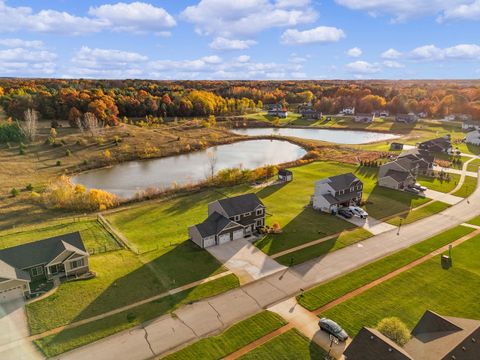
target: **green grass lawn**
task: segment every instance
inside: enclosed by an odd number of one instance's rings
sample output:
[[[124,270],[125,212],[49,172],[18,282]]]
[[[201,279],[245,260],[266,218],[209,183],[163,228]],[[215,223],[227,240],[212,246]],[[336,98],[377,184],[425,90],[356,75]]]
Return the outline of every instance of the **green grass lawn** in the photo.
[[[98,274],[95,279],[63,283],[54,294],[44,299],[30,304],[26,307],[29,323],[32,333],[38,333],[76,321],[94,316],[133,303],[169,290],[207,277],[225,270],[218,261],[207,252],[187,243],[149,253],[143,256],[138,256],[127,250],[120,250],[90,257],[90,269]]]
[[[480,286],[480,236],[476,236],[455,248],[452,253],[453,267],[447,270],[442,269],[439,256],[425,262],[377,286],[326,311],[321,315],[331,318],[339,323],[353,337],[363,326],[373,327],[383,318],[393,316],[400,318],[411,329],[427,309],[431,310],[443,315],[476,319],[480,319],[480,305],[478,301],[478,290]]]
[[[239,286],[238,279],[233,275],[228,275],[221,278],[198,286],[193,289],[184,291],[180,293],[163,298],[105,318],[70,329],[64,330],[57,334],[48,336],[35,341],[35,343],[47,357],[52,357],[73,349],[90,343],[119,332],[128,329],[165,314],[173,311],[182,305],[200,300],[200,299],[213,296]]]
[[[220,359],[238,350],[252,342],[276,330],[287,323],[278,315],[269,311],[264,311],[232,326],[219,335],[203,339],[186,347],[181,350],[163,358],[166,360],[188,360],[197,358],[204,360],[213,360]]]
[[[272,123],[275,118],[275,117],[271,116],[270,117],[266,111],[245,115],[241,116],[243,117],[252,120],[268,122],[268,123]],[[286,124],[297,121],[297,120],[301,120],[301,115],[297,113],[291,112],[289,110],[287,118],[278,118],[279,120],[279,124],[283,125]]]
[[[480,226],[480,216],[479,216],[475,218],[474,218],[469,221],[468,222],[468,223],[473,225]]]
[[[342,232],[340,235],[334,238],[312,246],[275,258],[275,260],[281,264],[288,266],[296,265],[325,254],[345,247],[373,236],[370,232],[362,228],[357,228],[352,230]]]
[[[85,246],[90,253],[95,253],[100,251],[120,249],[120,247],[111,235],[96,219],[82,219],[76,220],[73,218],[60,221],[50,222],[40,225],[42,226],[16,228],[12,230],[0,232],[0,249],[1,249],[60,235],[79,231],[84,242]]]
[[[340,277],[320,285],[305,292],[303,296],[297,298],[298,302],[304,307],[311,311],[315,310],[344,295],[381,277],[433,251],[458,239],[474,231],[474,229],[462,226],[458,226],[438,235],[423,241],[408,248],[369,264]],[[480,226],[480,216],[478,222]]]
[[[465,198],[469,196],[475,191],[477,184],[477,178],[468,176],[466,176],[462,185],[461,188],[452,194],[453,195]]]
[[[467,171],[473,172],[477,172],[480,165],[480,159],[474,159],[476,160],[472,160],[467,166]]]
[[[456,187],[460,180],[460,175],[456,174],[450,174],[450,181],[444,181],[440,179],[435,177],[419,176],[417,178],[417,182],[429,189],[440,192],[447,193],[451,192]]]
[[[318,345],[307,338],[296,329],[291,329],[283,334],[279,335],[242,356],[238,359],[245,360],[289,360],[293,359],[298,360],[314,360],[323,359],[326,354]]]
[[[401,222],[403,225],[411,223],[433,215],[438,213],[450,207],[450,205],[439,201],[434,201],[421,208],[412,210],[412,211],[405,215],[397,216],[386,221],[391,225],[398,226]]]

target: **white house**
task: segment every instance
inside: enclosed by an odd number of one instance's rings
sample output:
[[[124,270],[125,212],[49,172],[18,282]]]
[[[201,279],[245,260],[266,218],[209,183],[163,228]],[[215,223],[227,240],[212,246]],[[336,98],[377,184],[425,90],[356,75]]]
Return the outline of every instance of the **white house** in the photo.
[[[363,184],[353,173],[347,173],[316,181],[315,186],[314,194],[312,198],[313,209],[331,213],[336,213],[340,207],[358,204],[362,201],[363,191]]]
[[[465,141],[467,144],[480,145],[480,130],[477,130],[467,133]]]
[[[349,108],[344,108],[340,113],[344,115],[354,115],[355,113],[355,107],[351,107]]]
[[[469,122],[467,121],[462,123],[462,130],[480,130],[480,122]]]

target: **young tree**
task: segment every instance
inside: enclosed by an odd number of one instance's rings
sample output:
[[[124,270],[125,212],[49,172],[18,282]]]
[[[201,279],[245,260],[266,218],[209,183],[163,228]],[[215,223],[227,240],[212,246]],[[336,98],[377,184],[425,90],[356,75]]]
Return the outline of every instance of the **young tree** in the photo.
[[[399,318],[395,317],[390,317],[382,319],[378,324],[377,329],[378,331],[399,345],[402,346],[406,344],[410,338],[410,333],[407,327]]]
[[[215,152],[211,151],[210,150],[207,154],[208,158],[208,163],[209,175],[210,179],[212,179],[213,180],[215,173],[217,161],[217,157]]]
[[[83,124],[82,124],[85,129],[90,131],[92,137],[98,134],[99,128],[100,126],[97,118],[94,114],[90,112],[86,112],[83,117]]]
[[[27,109],[24,113],[24,122],[21,123],[20,127],[24,136],[30,141],[33,142],[35,139],[37,134],[38,116],[37,112],[34,110],[30,108],[31,109]]]

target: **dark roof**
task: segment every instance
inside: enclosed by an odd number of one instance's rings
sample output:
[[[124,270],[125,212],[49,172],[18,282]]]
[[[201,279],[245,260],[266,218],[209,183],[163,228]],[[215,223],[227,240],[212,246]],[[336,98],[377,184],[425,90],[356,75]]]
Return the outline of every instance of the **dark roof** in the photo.
[[[446,150],[452,147],[451,141],[449,137],[442,137],[434,139],[433,139],[420,143],[419,146],[421,148],[427,149],[435,151],[439,151]]]
[[[249,193],[242,195],[238,196],[229,198],[225,198],[217,201],[224,210],[229,217],[245,213],[254,211],[258,206],[265,206],[255,193]]]
[[[229,225],[232,221],[217,212],[214,212],[208,216],[206,220],[199,224],[195,225],[197,229],[200,233],[203,238],[210,236],[216,235],[217,234]]]
[[[458,331],[462,330],[461,328],[449,321],[445,318],[429,310],[427,310],[412,331],[412,336],[417,336],[423,333],[441,332],[450,331]]]
[[[2,260],[8,264],[18,269],[23,269],[38,265],[49,263],[51,261],[65,250],[70,250],[76,252],[87,253],[79,232],[75,232],[29,243],[13,247],[0,250],[0,260]]]
[[[355,337],[345,351],[344,354],[347,360],[412,360],[413,358],[409,356],[407,352],[391,340],[386,337],[378,331],[374,329],[363,327]]]
[[[390,177],[398,182],[402,182],[406,180],[411,174],[412,173],[408,172],[399,171],[391,169],[389,170],[388,170],[384,177]]]
[[[360,181],[354,174],[350,172],[351,173],[347,173],[335,176],[328,178],[330,180],[329,185],[336,191],[345,189],[350,188],[351,184],[355,182]]]
[[[287,175],[292,175],[292,171],[291,171],[287,169],[281,169],[278,171],[278,175],[286,176]]]

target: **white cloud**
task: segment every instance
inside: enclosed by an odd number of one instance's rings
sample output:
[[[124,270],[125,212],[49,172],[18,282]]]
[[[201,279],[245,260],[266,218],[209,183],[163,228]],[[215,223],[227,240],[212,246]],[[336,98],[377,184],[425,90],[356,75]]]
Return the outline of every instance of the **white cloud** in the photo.
[[[147,3],[141,2],[126,3],[121,2],[114,4],[107,4],[96,7],[89,8],[89,15],[108,21],[109,25],[115,31],[141,32],[150,31],[162,33],[162,29],[174,27],[176,23],[175,19],[164,9]]]
[[[288,44],[297,44],[320,43],[327,43],[336,42],[345,37],[344,30],[333,27],[320,26],[309,30],[301,31],[294,29],[289,29],[284,32],[281,37],[283,43]]]
[[[54,53],[44,50],[35,50],[20,48],[14,48],[10,49],[0,50],[0,75],[13,75],[17,76],[24,75],[49,75],[54,73],[56,68],[55,61],[58,56]]]
[[[42,41],[35,40],[31,41],[24,40],[16,38],[12,38],[8,39],[0,39],[0,46],[10,47],[17,48],[32,48],[39,49],[43,48],[44,45]]]
[[[222,58],[216,55],[211,55],[213,56],[206,56],[202,58],[203,61],[208,64],[218,64],[222,62]]]
[[[476,0],[467,4],[461,4],[457,6],[447,10],[437,19],[440,21],[455,19],[478,20],[480,20],[480,0]]]
[[[251,46],[256,44],[257,42],[253,40],[226,39],[222,37],[218,37],[213,40],[214,41],[209,44],[210,48],[217,50],[243,50],[247,49]]]
[[[165,28],[170,28],[176,25],[174,18],[163,9],[150,4],[141,2],[108,4],[90,8],[89,15],[84,17],[71,14],[67,12],[47,9],[36,12],[30,7],[9,7],[4,0],[0,0],[0,32],[25,31],[47,33],[54,33],[66,35],[75,35],[98,32],[107,29],[114,31],[144,32],[149,31],[158,32],[160,36]]]
[[[406,67],[404,65],[396,61],[392,60],[385,60],[383,63],[384,66],[390,68],[395,68],[397,69]]]
[[[402,53],[392,48],[389,49],[381,54],[381,57],[387,59],[397,59],[402,56]]]
[[[192,6],[188,6],[182,13],[183,18],[196,25],[196,31],[201,34],[214,35],[226,38],[233,38],[237,39],[241,37],[251,36],[267,29],[278,27],[289,27],[312,22],[316,20],[318,15],[313,9],[309,7],[307,1],[285,1],[273,2],[269,0],[244,0],[240,1],[224,0],[202,0],[197,4]]]
[[[437,47],[433,45],[427,45],[419,47],[418,47],[411,51],[409,55],[412,58],[421,60],[422,59],[430,60],[434,60],[443,58],[443,54],[442,50]]]
[[[381,70],[378,64],[374,63],[370,63],[365,61],[358,61],[347,64],[347,70],[359,74],[370,74],[379,72]]]
[[[371,16],[388,15],[393,16],[396,21],[403,21],[409,18],[417,17],[427,15],[434,15],[449,11],[459,5],[470,3],[472,0],[336,0],[337,3],[353,10],[360,10],[368,12]]]
[[[246,55],[242,55],[238,57],[237,56],[237,61],[241,63],[244,63],[249,61],[250,60],[250,56]]]
[[[347,51],[347,55],[351,57],[358,57],[362,55],[362,50],[360,48],[356,47],[352,48]]]
[[[480,59],[480,46],[476,44],[459,44],[454,46],[445,48],[439,48],[434,45],[427,45],[415,48],[408,54],[411,59],[418,60],[427,60],[431,61],[435,60],[458,59],[471,60]]]

